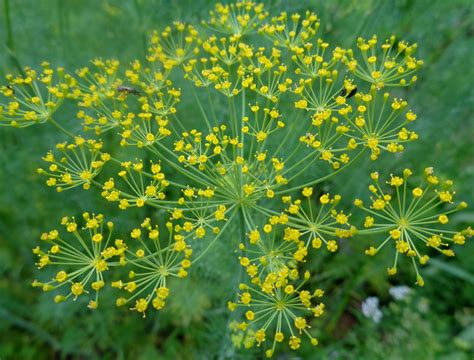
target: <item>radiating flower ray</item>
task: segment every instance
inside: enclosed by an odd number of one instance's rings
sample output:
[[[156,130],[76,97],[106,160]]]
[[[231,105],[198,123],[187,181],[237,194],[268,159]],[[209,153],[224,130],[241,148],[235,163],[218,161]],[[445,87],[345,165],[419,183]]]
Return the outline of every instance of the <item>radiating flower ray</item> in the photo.
[[[438,252],[448,256],[455,256],[455,251],[449,248],[453,245],[463,245],[468,237],[472,236],[474,232],[470,227],[460,231],[447,230],[445,228],[449,221],[449,216],[467,207],[467,202],[461,201],[456,205],[454,201],[455,192],[449,189],[454,185],[451,180],[442,181],[434,173],[433,168],[425,168],[421,182],[418,186],[412,187],[407,184],[412,174],[411,169],[405,169],[402,176],[396,176],[392,175],[387,183],[391,186],[393,195],[383,191],[382,186],[379,181],[379,175],[376,171],[370,175],[374,184],[370,185],[369,189],[372,193],[370,207],[365,206],[363,200],[355,199],[355,205],[370,214],[365,218],[364,227],[368,229],[360,233],[367,234],[384,234],[382,243],[376,247],[372,246],[366,250],[366,254],[374,256],[388,244],[392,244],[395,249],[395,257],[393,265],[387,269],[389,275],[397,274],[399,255],[410,257],[417,275],[417,284],[423,287],[424,281],[419,272],[416,260],[423,266],[429,261],[429,248],[433,248]]]
[[[110,221],[106,223],[102,214],[96,214],[83,213],[83,219],[85,223],[83,228],[79,228],[75,218],[64,217],[61,222],[68,234],[63,237],[57,229],[41,234],[41,240],[45,245],[39,246],[33,249],[33,253],[37,255],[39,259],[37,265],[39,269],[53,268],[57,270],[55,277],[49,281],[33,281],[33,287],[40,287],[46,292],[58,290],[59,294],[54,297],[54,302],[59,303],[71,298],[75,300],[80,296],[87,296],[91,298],[88,304],[88,308],[95,309],[99,306],[99,294],[106,284],[105,278],[110,267],[118,266],[120,262],[114,259],[123,255],[123,250],[119,247],[114,246],[112,235],[114,224]]]

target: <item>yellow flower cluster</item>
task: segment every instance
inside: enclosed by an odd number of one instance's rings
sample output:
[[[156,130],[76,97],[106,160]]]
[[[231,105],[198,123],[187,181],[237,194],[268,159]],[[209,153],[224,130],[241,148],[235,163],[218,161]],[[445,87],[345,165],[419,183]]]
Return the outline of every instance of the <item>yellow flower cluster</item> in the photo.
[[[314,189],[311,187],[306,187],[302,189],[302,194],[306,201],[299,199],[292,201],[290,196],[283,197],[283,201],[288,204],[286,211],[288,215],[288,224],[297,229],[305,239],[305,247],[308,248],[311,244],[311,248],[318,249],[324,244],[329,252],[333,252],[337,251],[338,245],[335,238],[350,238],[356,233],[356,229],[349,224],[349,215],[341,211],[337,211],[335,207],[341,200],[341,195],[336,195],[332,197],[328,193],[320,195],[318,200],[319,206],[318,210],[315,205],[316,201],[312,200]]]
[[[132,206],[142,207],[147,204],[153,206],[159,205],[165,198],[165,189],[170,183],[167,181],[159,163],[150,163],[150,172],[145,172],[143,161],[131,162],[129,161],[121,163],[122,170],[118,172],[119,179],[127,184],[129,192],[118,189],[116,184],[116,180],[112,178],[104,182],[102,196],[108,201],[117,202],[120,209],[124,210]]]
[[[195,178],[196,176],[200,178],[200,182],[214,189],[216,198],[223,201],[232,202],[247,197],[247,201],[256,200],[264,196],[273,198],[275,189],[287,183],[287,179],[282,174],[285,164],[277,157],[269,158],[264,150],[266,141],[269,136],[278,130],[284,128],[285,123],[279,119],[281,115],[278,110],[266,108],[261,111],[259,104],[249,106],[252,114],[252,119],[245,116],[242,120],[243,125],[241,129],[242,141],[247,135],[254,139],[256,149],[253,156],[244,157],[244,142],[240,142],[238,137],[231,137],[226,125],[213,127],[211,132],[206,135],[194,129],[189,132],[183,132],[181,139],[175,142],[174,151],[178,154],[177,161],[189,169],[189,176]]]
[[[117,127],[122,128],[122,145],[133,145],[139,147],[152,145],[157,141],[171,134],[168,128],[168,117],[176,112],[175,106],[180,100],[181,91],[173,88],[166,72],[154,71],[147,67],[145,69],[139,60],[134,61],[124,74],[128,85],[124,85],[124,80],[118,77],[119,62],[115,60],[104,61],[96,59],[91,62],[96,70],[92,71],[87,67],[78,70],[77,90],[80,101],[78,105],[83,108],[77,113],[77,117],[82,120],[85,131],[94,130],[97,135]],[[129,108],[140,108],[138,112],[130,111]]]
[[[232,339],[235,345],[239,347],[243,344],[246,348],[263,345],[267,349],[264,354],[269,358],[273,356],[278,343],[287,342],[292,351],[301,347],[301,336],[305,335],[315,347],[319,341],[312,335],[309,317],[320,317],[325,312],[325,304],[317,300],[325,294],[320,288],[310,292],[304,288],[305,283],[310,279],[310,272],[305,272],[302,280],[297,269],[291,269],[285,266],[280,266],[273,271],[265,272],[252,276],[250,284],[242,283],[239,286],[238,302],[228,301],[228,308],[232,311],[241,309],[245,320],[238,322],[232,322],[230,326],[234,333]]]
[[[371,152],[371,159],[375,161],[383,150],[393,153],[401,152],[405,149],[402,143],[413,141],[418,139],[418,134],[407,129],[408,125],[416,120],[417,116],[410,110],[407,111],[407,102],[401,99],[394,98],[390,98],[389,93],[380,94],[373,87],[368,94],[361,93],[355,94],[355,108],[344,112],[343,116],[350,126],[348,131],[344,133],[349,139],[347,146],[350,149],[355,149],[358,145],[362,145],[368,148]],[[380,109],[376,114],[375,109]]]
[[[113,281],[112,287],[122,290],[126,295],[120,296],[116,301],[116,306],[133,305],[130,309],[146,316],[146,312],[150,304],[156,310],[161,310],[166,304],[166,300],[169,294],[166,280],[170,277],[185,278],[188,274],[188,269],[191,265],[192,249],[186,241],[188,236],[182,234],[182,227],[171,222],[166,222],[167,240],[162,240],[163,236],[157,225],[152,225],[150,218],[146,218],[140,226],[132,230],[130,234],[131,240],[124,245],[123,262],[129,268],[128,279]]]
[[[207,21],[203,21],[203,25],[215,31],[236,36],[243,36],[255,31],[262,22],[268,15],[268,12],[264,11],[264,3],[258,3],[248,0],[240,0],[236,2],[226,5],[220,3],[216,5],[214,10],[210,12],[210,19]]]
[[[46,282],[34,281],[32,286],[41,288],[45,292],[60,290],[61,294],[54,296],[54,302],[60,303],[71,298],[75,300],[81,296],[89,296],[93,299],[88,302],[88,308],[95,309],[99,306],[99,294],[106,284],[105,274],[109,268],[123,264],[124,252],[125,248],[122,241],[112,239],[112,231],[114,226],[112,222],[105,222],[103,215],[83,213],[84,227],[80,228],[74,218],[64,217],[61,221],[67,232],[66,236],[61,235],[59,231],[54,229],[41,235],[42,245],[33,249],[33,253],[37,255],[39,259],[37,265],[39,269],[54,267],[57,271],[55,277],[51,280]],[[88,295],[92,290],[94,295]]]
[[[360,233],[375,234],[381,233],[385,235],[383,242],[376,247],[371,247],[365,251],[367,255],[375,255],[388,243],[394,244],[395,256],[394,264],[387,271],[389,275],[396,275],[398,260],[401,255],[405,255],[411,259],[417,275],[416,283],[420,286],[424,286],[424,281],[418,270],[415,259],[422,265],[428,264],[430,247],[447,256],[454,256],[455,252],[448,247],[452,245],[463,245],[468,237],[473,236],[474,232],[470,227],[460,231],[446,230],[450,215],[467,207],[467,203],[463,201],[455,204],[454,199],[455,192],[450,190],[453,185],[451,180],[442,181],[439,177],[434,174],[433,168],[429,167],[425,169],[423,176],[418,186],[412,187],[407,184],[412,174],[411,169],[405,169],[400,176],[392,176],[387,183],[393,191],[384,192],[379,181],[379,174],[375,172],[371,174],[373,184],[368,187],[372,194],[369,207],[365,206],[362,200],[356,198],[355,205],[370,214],[365,218],[364,227],[369,229]]]
[[[41,65],[41,70],[37,71],[29,67],[24,68],[24,75],[13,76],[8,74],[6,78],[8,84],[0,88],[0,125],[7,125],[15,127],[25,127],[46,122],[60,106],[66,98],[77,98],[77,92],[75,91],[76,83],[75,79],[65,72],[63,68],[52,69],[49,63],[43,62]]]
[[[178,199],[178,204],[181,207],[170,210],[172,219],[180,220],[184,221],[182,230],[195,238],[201,239],[209,233],[214,234],[219,234],[221,229],[218,225],[219,222],[228,220],[226,216],[234,207],[227,208],[227,202],[221,200],[215,199],[215,194],[214,190],[210,188],[202,189],[195,189],[188,186],[182,190],[183,196]]]
[[[81,185],[85,189],[89,189],[94,179],[100,172],[106,162],[110,160],[110,155],[101,151],[103,143],[92,139],[86,140],[80,136],[76,136],[73,143],[58,143],[55,148],[61,152],[61,157],[56,157],[52,151],[48,152],[43,158],[44,162],[51,163],[47,169],[40,168],[37,170],[38,174],[48,176],[46,184],[51,187],[55,187],[58,192]]]
[[[244,43],[239,42],[233,38],[221,38],[217,40],[216,36],[212,36],[203,43],[203,49],[210,57],[194,58],[184,65],[185,77],[190,80],[198,87],[209,87],[213,84],[213,88],[228,97],[234,96],[240,94],[240,80],[243,74],[243,70],[240,65],[238,70],[230,72],[229,69],[236,66],[237,62],[241,65],[242,59],[252,55],[253,53]]]
[[[199,52],[197,45],[201,43],[201,40],[198,36],[198,31],[191,25],[187,25],[181,22],[175,21],[172,27],[168,26],[160,33],[156,30],[151,37],[151,45],[149,49],[149,54],[147,58],[151,63],[158,61],[162,63],[165,70],[170,70],[180,65],[192,56],[198,54]]]
[[[382,44],[379,49],[377,46],[378,39],[375,34],[371,39],[367,40],[358,37],[357,44],[360,54],[355,55],[353,50],[349,50],[347,59],[345,61],[348,70],[352,72],[358,77],[374,85],[379,89],[385,86],[407,86],[415,82],[417,78],[414,74],[423,64],[423,60],[417,60],[413,55],[417,48],[417,44],[410,45],[404,41],[396,41],[394,34]]]
[[[300,13],[295,13],[288,16],[287,12],[282,12],[279,16],[271,18],[271,24],[265,23],[259,30],[264,36],[273,41],[274,46],[278,46],[285,47],[292,51],[297,51],[296,48],[305,45],[314,38],[320,25],[318,17],[314,12],[307,11],[303,19]]]

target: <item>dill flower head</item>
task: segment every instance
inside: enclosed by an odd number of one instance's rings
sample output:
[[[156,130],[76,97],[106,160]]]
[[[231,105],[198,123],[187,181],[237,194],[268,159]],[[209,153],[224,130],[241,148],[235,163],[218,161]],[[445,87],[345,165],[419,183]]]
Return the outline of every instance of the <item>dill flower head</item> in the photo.
[[[306,44],[314,38],[320,25],[318,17],[314,12],[306,11],[304,18],[301,14],[297,13],[289,15],[285,12],[283,12],[278,16],[272,17],[270,23],[265,23],[259,30],[259,32],[272,41],[274,46],[285,47],[292,51],[296,51],[296,48]]]
[[[37,170],[38,174],[48,176],[46,184],[51,187],[55,187],[58,192],[76,187],[82,185],[83,189],[89,189],[94,179],[100,172],[106,162],[110,160],[110,155],[107,153],[100,152],[103,146],[102,142],[91,139],[87,140],[78,135],[72,143],[60,143],[56,145],[56,149],[61,152],[60,157],[56,156],[52,151],[48,152],[42,159],[51,165],[46,169],[40,168]]]
[[[123,250],[119,261],[129,270],[127,279],[112,281],[112,287],[119,289],[125,294],[116,299],[116,306],[131,305],[130,309],[142,313],[144,318],[147,310],[150,306],[156,310],[161,310],[165,305],[170,291],[167,283],[170,277],[181,278],[187,277],[191,261],[192,250],[186,240],[190,235],[182,235],[182,227],[169,222],[165,224],[167,235],[163,236],[161,228],[152,224],[150,218],[146,218],[140,226],[132,230],[130,234],[130,241],[116,240],[116,246]]]
[[[282,175],[285,165],[281,158],[267,156],[265,149],[265,143],[267,138],[274,133],[280,131],[285,125],[278,110],[270,108],[261,109],[258,104],[250,105],[250,116],[242,117],[241,142],[238,136],[232,136],[233,131],[224,125],[213,127],[209,133],[205,134],[195,129],[182,133],[182,138],[175,143],[174,151],[178,154],[177,161],[192,172],[192,177],[199,177],[200,182],[215,190],[215,199],[224,202],[237,204],[252,203],[265,196],[271,198],[273,197],[276,189],[287,183],[287,179]],[[249,154],[245,154],[245,137],[255,150]]]
[[[185,73],[184,78],[191,80],[196,87],[200,88],[204,87],[208,88],[212,86],[212,88],[229,97],[235,96],[241,92],[242,88],[241,80],[245,74],[245,65],[254,54],[253,47],[241,41],[240,36],[218,37],[212,35],[204,40],[202,46],[204,53],[202,57],[190,59],[183,67]]]
[[[313,187],[305,187],[302,191],[303,199],[292,200],[291,196],[283,196],[282,200],[286,207],[285,212],[278,214],[273,211],[261,208],[261,211],[271,215],[268,220],[267,224],[263,225],[263,232],[270,233],[279,224],[285,225],[283,240],[288,240],[298,244],[298,251],[293,256],[295,260],[303,262],[309,248],[317,250],[324,245],[329,252],[336,252],[338,248],[336,238],[351,238],[357,231],[355,227],[349,224],[349,219],[350,215],[336,209],[336,205],[340,202],[342,196],[338,195],[322,194],[316,199]],[[273,241],[272,243],[278,244],[280,242]]]
[[[150,62],[160,61],[166,70],[170,70],[175,67],[180,65],[194,55],[198,54],[199,50],[197,46],[201,41],[198,36],[198,32],[194,26],[177,21],[175,21],[172,26],[167,26],[161,33],[157,31],[153,32],[151,39],[151,45],[149,49],[149,54],[147,58]]]
[[[107,201],[113,202],[117,202],[120,209],[124,210],[134,206],[138,207],[142,207],[146,205],[157,206],[166,198],[165,189],[169,186],[169,182],[165,179],[165,175],[160,164],[151,162],[147,170],[141,160],[135,162],[127,161],[120,164],[122,169],[118,173],[118,178],[110,178],[102,184],[103,190],[101,194]]]
[[[133,116],[127,115],[127,120],[121,122],[123,131],[121,132],[122,139],[120,143],[122,146],[129,145],[136,146],[140,148],[144,146],[150,146],[172,134],[169,128],[169,120],[161,115],[153,115],[153,112],[164,112],[162,113],[174,112],[172,106],[168,109],[163,109],[163,102],[159,99],[153,104],[159,108],[152,109],[146,100],[142,100],[142,109],[147,112],[140,112],[137,117]],[[173,91],[172,99],[177,99],[179,96],[179,90],[168,90],[168,94]]]
[[[370,150],[371,154],[370,158],[375,161],[383,150],[393,153],[402,152],[404,149],[403,143],[413,141],[418,139],[418,134],[407,129],[410,123],[416,120],[417,116],[411,110],[407,110],[408,104],[403,99],[391,98],[389,93],[381,94],[372,87],[370,93],[357,93],[355,96],[356,103],[354,109],[350,108],[342,113],[350,128],[345,134],[349,139],[347,146],[354,149],[358,146],[362,145]]]
[[[368,187],[371,192],[370,205],[364,205],[363,200],[355,199],[355,205],[369,214],[365,219],[364,226],[368,230],[360,232],[366,234],[381,234],[385,236],[377,247],[371,247],[366,250],[367,255],[375,255],[383,248],[391,244],[395,252],[395,257],[393,265],[387,269],[389,275],[396,275],[399,257],[404,256],[410,258],[416,272],[417,278],[416,283],[420,286],[424,286],[424,281],[418,270],[417,262],[424,266],[428,261],[432,249],[448,257],[455,256],[455,251],[449,247],[456,245],[463,245],[468,237],[474,234],[471,228],[455,231],[449,230],[449,218],[455,213],[466,208],[468,204],[463,201],[456,203],[454,199],[455,192],[451,190],[453,183],[450,179],[443,181],[434,173],[433,168],[429,167],[424,170],[423,176],[416,187],[407,184],[412,174],[411,169],[405,169],[401,175],[391,175],[385,186],[379,180],[379,174],[375,172],[371,174],[373,184]],[[382,189],[389,186],[389,191]]]
[[[83,216],[84,225],[81,229],[74,218],[66,217],[62,218],[61,223],[66,229],[66,234],[62,235],[58,230],[54,229],[41,235],[42,245],[33,249],[33,253],[38,256],[38,269],[55,268],[56,274],[52,280],[43,282],[35,280],[32,286],[42,288],[43,291],[54,291],[58,290],[59,294],[54,297],[54,302],[59,303],[65,301],[72,297],[75,301],[79,296],[88,296],[92,299],[88,302],[88,308],[95,309],[99,304],[99,294],[106,284],[105,277],[109,267],[113,267],[119,264],[114,257],[122,256],[122,248],[113,246],[112,231],[114,226],[112,222],[105,222],[102,214],[90,214],[86,212]]]
[[[313,125],[317,125],[318,120],[324,119],[325,114],[336,114],[336,111],[342,115],[351,108],[349,106],[350,101],[348,99],[357,91],[357,87],[352,80],[341,76],[339,71],[335,69],[331,70],[331,67],[336,66],[338,61],[335,57],[331,60],[332,64],[325,63],[326,65],[324,69],[316,69],[314,75],[309,74],[309,78],[299,80],[293,91],[300,99],[294,103],[295,108],[312,112]]]
[[[83,127],[85,131],[94,130],[97,135],[103,132],[111,129],[117,126],[128,117],[133,116],[127,113],[128,105],[124,96],[117,90],[122,85],[122,81],[119,76],[119,70],[120,62],[114,59],[106,60],[96,58],[91,61],[91,67],[85,67],[81,68],[76,71],[77,80],[76,82],[75,91],[78,95],[78,105],[80,109],[77,113],[77,118],[82,121]]]
[[[210,19],[207,21],[203,21],[203,25],[212,30],[218,32],[238,36],[243,36],[255,31],[264,19],[268,16],[268,12],[264,11],[264,3],[258,3],[248,0],[239,0],[234,3],[228,4],[216,4],[215,8],[210,13]]]
[[[41,65],[41,70],[37,71],[29,67],[24,68],[24,75],[15,76],[11,75],[6,75],[7,85],[0,87],[0,125],[7,125],[15,127],[25,127],[46,122],[61,105],[66,98],[75,98],[77,95],[73,90],[75,86],[75,79],[65,72],[62,67],[55,69],[51,68],[49,63],[43,62]]]
[[[79,106],[85,108],[92,108],[98,111],[101,109],[107,109],[107,100],[115,99],[117,93],[116,89],[121,83],[118,72],[120,63],[117,59],[104,60],[100,58],[91,60],[92,68],[88,67],[84,67],[76,71],[77,78],[76,89],[79,95]]]
[[[302,191],[302,195],[306,200],[298,199],[292,202],[289,196],[283,197],[283,201],[289,204],[286,210],[288,214],[288,223],[299,231],[305,240],[305,245],[307,248],[311,245],[312,249],[318,249],[324,244],[327,250],[331,252],[337,251],[338,246],[336,238],[351,238],[356,232],[356,228],[348,223],[350,215],[336,209],[337,204],[341,201],[341,195],[335,195],[332,197],[328,193],[320,195],[318,199],[313,198],[313,187],[305,187]]]
[[[307,270],[302,277],[296,264],[305,262],[308,243],[300,239],[301,233],[296,228],[285,227],[282,234],[277,231],[279,226],[267,224],[263,228],[263,234],[257,229],[252,230],[247,234],[249,245],[241,243],[239,247],[245,254],[239,260],[241,266],[245,269],[249,279],[249,283],[241,283],[239,287],[240,291],[236,302],[228,301],[228,307],[232,312],[239,308],[245,317],[245,321],[232,323],[231,327],[234,332],[233,339],[236,346],[240,346],[242,342],[246,348],[271,342],[266,351],[266,357],[273,357],[277,343],[287,341],[291,349],[295,350],[299,348],[301,343],[301,335],[308,337],[313,345],[317,345],[319,341],[311,335],[308,317],[320,317],[324,312],[325,305],[317,300],[325,294],[320,288],[311,293],[303,286],[310,278],[310,274]],[[286,213],[269,220],[281,224],[285,224],[289,221]]]
[[[303,288],[310,277],[309,272],[305,272],[301,280],[297,268],[290,269],[286,266],[282,266],[270,272],[264,271],[253,277],[249,284],[243,283],[239,285],[240,291],[237,302],[228,301],[228,308],[232,311],[239,309],[246,319],[238,323],[232,323],[231,327],[234,332],[244,334],[244,336],[233,336],[234,342],[238,343],[244,339],[246,348],[263,345],[267,349],[265,353],[267,357],[273,357],[277,343],[287,342],[289,347],[293,350],[297,350],[301,344],[301,337],[303,336],[309,339],[312,345],[318,345],[318,340],[310,334],[310,317],[319,317],[324,313],[325,305],[318,300],[325,293],[320,289],[311,292]]]
[[[178,203],[183,207],[170,210],[172,219],[183,221],[182,230],[195,238],[201,239],[208,234],[219,234],[221,230],[220,226],[221,222],[228,221],[227,215],[230,213],[232,219],[236,212],[232,212],[234,205],[229,208],[220,201],[214,199],[215,190],[211,188],[199,189],[188,187],[182,190],[183,196],[178,199]]]
[[[295,88],[295,94],[301,94],[302,85],[306,85],[311,84],[320,86],[320,88],[314,88],[315,93],[306,92],[305,95],[312,98],[314,102],[318,100],[320,104],[325,103],[320,99],[327,99],[331,98],[330,93],[337,90],[338,82],[334,79],[344,79],[342,76],[342,63],[345,58],[346,50],[337,46],[331,51],[330,44],[322,39],[318,38],[313,40],[291,48],[292,53],[291,60],[296,66],[294,73],[301,77],[299,81],[299,87]]]
[[[293,81],[288,72],[288,66],[284,62],[282,58],[282,51],[277,48],[273,48],[269,49],[261,47],[254,51],[252,56],[245,56],[242,69],[244,78],[242,82],[242,87],[250,89],[258,94],[274,103],[277,102],[281,95],[289,91]]]
[[[243,243],[239,244],[239,249],[245,253],[245,256],[240,257],[240,264],[246,271],[249,277],[254,281],[258,281],[258,276],[264,272],[271,272],[278,271],[282,268],[295,268],[297,262],[304,262],[308,252],[304,241],[300,239],[301,233],[297,230],[286,226],[281,233],[282,227],[266,224],[263,228],[263,233],[257,228],[250,231],[247,235],[249,244],[248,246]],[[278,217],[284,222],[285,215]]]
[[[122,128],[122,138],[121,145],[133,145],[138,147],[149,146],[170,134],[168,127],[168,116],[176,112],[175,106],[180,100],[180,90],[172,87],[172,82],[168,77],[168,72],[150,62],[145,66],[137,59],[120,74],[120,63],[116,60],[106,60],[96,59],[92,61],[93,68],[85,67],[77,71],[77,88],[79,100],[78,104],[82,109],[77,113],[77,117],[82,121],[85,131],[94,130],[97,135],[114,128]]]
[[[367,40],[358,37],[357,44],[358,52],[354,53],[352,49],[348,51],[348,56],[345,60],[348,70],[354,73],[355,76],[369,83],[372,83],[378,90],[386,86],[407,86],[415,82],[417,78],[415,74],[419,68],[423,65],[423,61],[416,59],[413,55],[417,48],[417,44],[409,44],[404,41],[397,41],[394,34],[381,45],[377,46],[378,39],[375,34],[371,39]]]

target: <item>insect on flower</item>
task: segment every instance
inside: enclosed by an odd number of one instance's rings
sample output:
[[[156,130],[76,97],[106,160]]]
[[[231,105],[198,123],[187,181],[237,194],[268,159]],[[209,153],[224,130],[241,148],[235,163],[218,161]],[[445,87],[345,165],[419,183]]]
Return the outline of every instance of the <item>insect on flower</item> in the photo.
[[[137,95],[135,96],[140,96],[140,94],[141,94],[139,90],[133,87],[125,86],[117,86],[117,91],[121,93],[130,94]]]
[[[340,95],[341,96],[346,98],[347,99],[348,99],[354,96],[357,92],[357,86],[354,87],[354,88],[347,93],[347,89],[345,87],[341,90]]]

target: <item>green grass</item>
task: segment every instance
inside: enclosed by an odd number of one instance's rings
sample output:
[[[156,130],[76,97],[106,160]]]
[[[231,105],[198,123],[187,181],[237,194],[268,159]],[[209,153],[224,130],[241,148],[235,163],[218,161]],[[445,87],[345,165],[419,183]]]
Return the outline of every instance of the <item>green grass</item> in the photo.
[[[92,314],[80,303],[53,305],[50,294],[42,294],[29,285],[37,275],[31,250],[36,244],[41,232],[55,226],[62,216],[88,210],[101,211],[113,218],[119,212],[97,197],[79,190],[58,194],[45,186],[35,171],[40,164],[42,155],[56,143],[66,139],[48,124],[20,130],[0,128],[0,359],[83,358],[136,358],[140,359],[209,358],[216,354],[231,357],[228,344],[221,335],[226,332],[225,296],[230,292],[225,285],[234,282],[230,273],[213,271],[223,266],[220,259],[211,259],[185,284],[177,284],[177,301],[171,303],[169,311],[143,319],[135,314],[115,310],[114,304],[103,304],[102,310]],[[474,102],[472,57],[473,53],[473,9],[471,1],[348,0],[326,1],[273,0],[268,2],[272,12],[314,10],[322,19],[322,35],[330,42],[350,47],[358,35],[367,36],[376,33],[382,38],[393,33],[419,45],[419,54],[426,64],[415,87],[399,94],[407,99],[418,116],[416,130],[421,136],[401,157],[382,156],[376,165],[366,160],[350,171],[350,177],[337,178],[324,186],[337,189],[345,198],[352,199],[361,195],[368,183],[367,174],[376,166],[378,171],[395,172],[407,167],[419,170],[432,165],[445,177],[455,179],[457,192],[470,204],[474,204],[473,122],[472,113]],[[437,258],[426,270],[426,286],[416,292],[407,304],[393,303],[386,294],[390,284],[384,275],[385,268],[383,256],[372,259],[351,253],[354,249],[362,250],[362,244],[352,244],[349,252],[333,257],[324,256],[314,260],[309,266],[320,273],[321,282],[329,286],[330,310],[321,328],[321,344],[316,353],[311,348],[303,348],[302,357],[309,359],[470,359],[474,354],[474,261],[474,245],[471,240],[455,259]],[[36,66],[44,60],[73,69],[86,65],[94,57],[116,57],[124,63],[145,57],[147,35],[152,29],[165,27],[172,20],[200,21],[213,6],[214,1],[190,0],[81,0],[3,1],[0,16],[0,76],[27,65]],[[370,295],[380,296],[384,309],[384,321],[378,328],[360,316],[359,301]],[[459,225],[474,224],[474,212],[472,208],[452,221]],[[119,225],[125,230],[144,215],[137,211]],[[78,130],[80,126],[70,111],[67,121]],[[400,279],[411,286],[412,278],[409,273]],[[220,243],[214,251],[225,254],[226,247]]]

